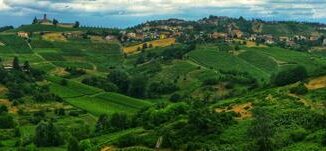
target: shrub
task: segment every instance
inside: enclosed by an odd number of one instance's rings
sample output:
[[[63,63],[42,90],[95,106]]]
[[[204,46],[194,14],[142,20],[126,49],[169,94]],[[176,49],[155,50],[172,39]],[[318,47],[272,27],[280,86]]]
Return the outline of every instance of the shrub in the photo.
[[[129,76],[126,72],[119,70],[113,70],[108,76],[109,81],[110,81],[116,85],[119,89],[119,91],[123,93],[127,93],[127,92],[129,88],[130,81]]]
[[[72,111],[70,111],[69,114],[71,116],[75,116],[75,117],[79,116],[79,112],[74,110]]]
[[[63,116],[65,115],[65,109],[61,108],[57,109],[54,110],[56,111],[54,111],[56,115]]]
[[[6,129],[13,128],[15,124],[14,123],[13,117],[9,115],[1,115],[0,118],[0,129]]]
[[[92,150],[90,149],[94,146],[93,145],[89,139],[84,140],[80,141],[79,146],[80,151],[87,151]]]
[[[62,144],[63,144],[63,140],[60,135],[58,130],[56,128],[51,121],[48,123],[44,122],[40,122],[37,126],[35,132],[35,137],[34,141],[36,145],[36,146],[40,147],[41,146],[47,147],[50,146],[58,146]]]
[[[3,105],[0,105],[0,114],[7,113],[8,111],[8,110],[7,106]]]
[[[60,82],[60,85],[65,86],[69,85],[68,84],[68,80],[64,79],[63,78]]]
[[[295,94],[302,95],[307,93],[308,91],[307,87],[302,83],[298,84],[300,85],[290,88],[290,92]]]
[[[203,84],[204,86],[209,85],[214,85],[218,84],[219,80],[218,78],[207,78],[209,79],[205,79],[203,82]]]
[[[308,76],[305,68],[301,66],[298,66],[296,67],[281,71],[274,77],[273,82],[274,84],[278,86],[282,86],[293,83],[303,80]]]
[[[173,93],[175,94],[172,94],[169,100],[172,102],[176,102],[180,100],[181,99],[181,95],[177,93]]]
[[[78,140],[74,137],[70,137],[68,141],[68,144],[67,151],[79,151],[80,150],[79,145],[79,144]]]
[[[299,129],[294,131],[290,134],[290,138],[295,142],[298,142],[303,140],[306,136],[307,132],[303,129]]]

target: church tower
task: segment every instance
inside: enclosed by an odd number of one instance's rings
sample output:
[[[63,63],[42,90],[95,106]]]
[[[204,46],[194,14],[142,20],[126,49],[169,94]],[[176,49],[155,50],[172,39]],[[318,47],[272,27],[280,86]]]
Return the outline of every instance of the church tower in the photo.
[[[43,19],[45,22],[47,19],[47,15],[45,13]]]

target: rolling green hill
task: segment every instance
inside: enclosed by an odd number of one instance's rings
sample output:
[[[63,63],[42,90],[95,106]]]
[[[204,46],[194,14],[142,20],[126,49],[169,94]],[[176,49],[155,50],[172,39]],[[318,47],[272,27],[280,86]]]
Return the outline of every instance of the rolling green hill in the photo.
[[[326,58],[324,52],[296,51],[275,46],[265,45],[261,47],[249,46],[242,42],[247,39],[236,39],[232,42],[202,39],[188,40],[189,36],[179,37],[177,44],[163,48],[157,47],[145,48],[137,54],[123,54],[122,46],[127,43],[141,43],[130,39],[125,43],[118,41],[105,41],[102,34],[114,33],[119,34],[120,29],[88,28],[67,28],[43,25],[25,25],[0,34],[0,150],[63,151],[72,146],[78,146],[86,151],[105,150],[154,150],[159,143],[161,150],[228,150],[237,151],[248,150],[307,151],[324,151],[326,146],[325,114],[326,86]],[[262,34],[289,35],[301,34],[308,35],[317,29],[308,24],[276,23],[265,22],[262,28]],[[47,40],[38,32],[50,31],[60,35],[62,31],[85,31],[86,37],[55,41]],[[194,30],[209,27],[208,31],[213,31],[217,28],[226,29],[223,25],[232,23],[247,31],[251,31],[249,21],[228,18],[218,25],[207,22],[204,26],[195,26]],[[17,31],[35,32],[26,40],[15,35]],[[104,41],[98,42],[87,38],[95,35]],[[184,22],[185,25],[202,25],[197,22]],[[277,80],[283,80],[278,85]]]

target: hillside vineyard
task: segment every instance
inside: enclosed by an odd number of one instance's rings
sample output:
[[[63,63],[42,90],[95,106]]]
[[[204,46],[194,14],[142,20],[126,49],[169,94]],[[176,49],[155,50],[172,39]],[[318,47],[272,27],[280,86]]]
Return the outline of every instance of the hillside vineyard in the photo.
[[[148,21],[129,28],[110,28],[85,26],[79,22],[65,23],[59,19],[46,14],[39,18],[31,19],[32,24],[27,24],[16,27],[6,26],[0,28],[0,151],[7,151],[138,151],[156,150],[219,151],[326,151],[326,141],[326,25],[319,23],[311,23],[287,21],[265,21],[258,19],[252,19],[211,16],[192,21],[177,19],[158,20]]]

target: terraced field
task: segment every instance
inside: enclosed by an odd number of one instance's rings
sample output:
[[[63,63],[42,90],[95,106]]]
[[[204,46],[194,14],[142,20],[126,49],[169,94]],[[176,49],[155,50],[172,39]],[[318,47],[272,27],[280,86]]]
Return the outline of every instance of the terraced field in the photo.
[[[4,43],[4,46],[1,46],[0,49],[1,53],[31,53],[31,51],[30,47],[29,47],[27,42],[22,38],[21,38],[16,35],[12,34],[10,35],[0,35],[0,40],[3,45]]]
[[[259,79],[264,79],[269,80],[270,76],[272,75],[282,68],[286,68],[293,65],[300,65],[305,67],[310,75],[319,75],[326,66],[326,59],[312,54],[293,51],[280,48],[269,47],[263,48],[259,47],[245,47],[243,51],[236,55],[226,52],[221,52],[214,48],[216,47],[206,47],[200,46],[196,50],[189,53],[190,59],[208,68],[225,71],[236,71],[247,72]]]
[[[151,103],[149,102],[133,98],[123,95],[115,93],[111,93],[105,92],[103,90],[89,86],[70,80],[66,86],[60,85],[61,78],[55,77],[49,77],[48,80],[51,81],[50,90],[55,94],[61,97],[74,106],[80,108],[89,112],[97,116],[104,113],[111,114],[117,112],[125,112],[129,114],[135,113],[135,112],[144,107],[151,105]]]
[[[275,60],[281,65],[300,65],[305,67],[310,75],[314,75],[318,74],[318,71],[323,69],[322,68],[326,66],[326,59],[315,55],[303,52],[292,51],[290,50],[274,47],[270,47],[272,48],[246,48],[246,50],[251,50],[259,53],[263,53],[269,56]]]
[[[189,57],[194,61],[208,68],[224,71],[232,71],[247,72],[253,76],[259,79],[267,79],[269,78],[269,74],[255,65],[251,64],[244,60],[238,57],[233,55],[226,52],[222,52],[211,50],[196,50],[191,52],[190,51]]]

